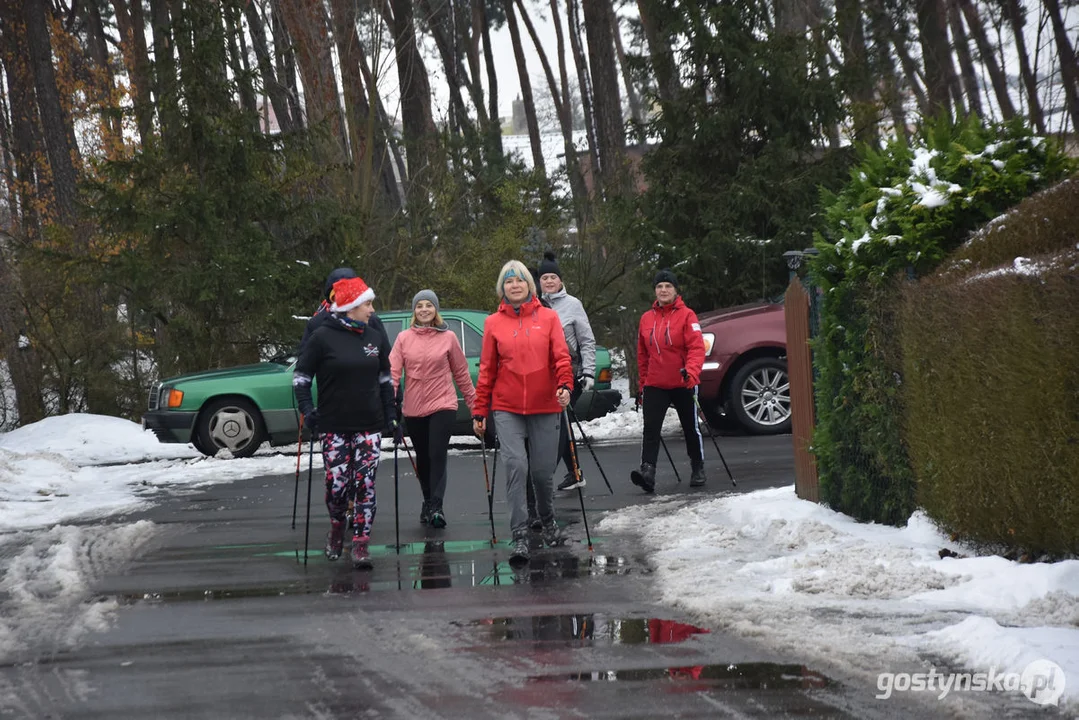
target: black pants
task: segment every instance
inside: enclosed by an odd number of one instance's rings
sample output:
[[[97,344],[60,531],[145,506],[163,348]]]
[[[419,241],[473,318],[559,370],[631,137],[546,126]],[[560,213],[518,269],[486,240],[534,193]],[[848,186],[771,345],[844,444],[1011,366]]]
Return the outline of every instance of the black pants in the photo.
[[[568,473],[573,476],[574,470],[572,456],[570,448],[569,429],[566,422],[563,422],[560,434],[559,446],[560,458],[564,463]],[[571,423],[573,420],[573,408],[583,393],[583,389],[579,382],[575,381],[574,388],[571,394],[570,404],[567,408],[567,413]],[[577,450],[581,450],[578,445]]]
[[[446,471],[449,440],[456,417],[456,410],[442,410],[425,417],[405,417],[405,423],[409,436],[416,451],[416,469],[424,500],[436,502],[440,507],[444,497],[447,480]]]
[[[657,465],[661,436],[662,424],[668,408],[673,404],[676,410],[685,438],[687,453],[691,461],[691,466],[695,470],[703,467],[703,440],[699,426],[695,402],[696,388],[686,388],[664,389],[646,386],[643,391],[643,408],[644,424],[641,461],[646,464]]]

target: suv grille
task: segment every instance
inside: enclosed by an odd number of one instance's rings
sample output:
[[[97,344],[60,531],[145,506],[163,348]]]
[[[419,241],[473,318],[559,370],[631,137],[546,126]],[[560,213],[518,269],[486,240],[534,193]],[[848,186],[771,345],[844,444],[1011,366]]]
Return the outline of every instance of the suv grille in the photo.
[[[160,382],[152,386],[149,393],[148,408],[150,411],[157,410],[159,406],[159,399],[161,388]]]

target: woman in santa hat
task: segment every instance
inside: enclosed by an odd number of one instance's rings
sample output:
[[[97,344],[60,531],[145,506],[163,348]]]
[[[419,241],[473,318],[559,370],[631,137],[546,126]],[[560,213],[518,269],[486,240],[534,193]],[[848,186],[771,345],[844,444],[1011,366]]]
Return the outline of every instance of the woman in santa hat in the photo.
[[[337,560],[342,553],[349,499],[355,497],[351,554],[353,565],[358,568],[370,567],[369,540],[376,509],[375,494],[375,475],[379,463],[382,432],[393,433],[399,443],[390,370],[390,344],[386,335],[367,323],[373,312],[374,291],[360,278],[345,278],[334,283],[333,322],[326,322],[312,333],[295,367],[293,384],[298,406],[309,429],[319,434],[326,473],[326,500],[331,522],[325,550],[328,560]],[[318,406],[314,407],[311,390],[313,378],[318,384]]]

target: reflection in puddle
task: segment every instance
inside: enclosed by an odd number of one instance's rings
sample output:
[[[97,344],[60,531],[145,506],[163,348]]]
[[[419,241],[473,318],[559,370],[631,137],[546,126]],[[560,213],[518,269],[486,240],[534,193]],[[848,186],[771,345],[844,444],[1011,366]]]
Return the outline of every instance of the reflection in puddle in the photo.
[[[720,664],[685,667],[593,670],[565,674],[531,677],[530,682],[598,681],[621,682],[666,680],[679,681],[701,681],[701,689],[714,689],[718,687],[729,689],[818,689],[827,687],[833,683],[826,677],[802,665],[766,663],[744,663],[740,664]]]
[[[493,639],[501,641],[515,640],[563,641],[589,639],[602,639],[605,644],[630,645],[649,643],[664,644],[680,643],[697,634],[707,634],[709,630],[684,623],[654,618],[613,618],[591,614],[577,615],[553,615],[500,617],[474,621],[470,625],[490,628]]]

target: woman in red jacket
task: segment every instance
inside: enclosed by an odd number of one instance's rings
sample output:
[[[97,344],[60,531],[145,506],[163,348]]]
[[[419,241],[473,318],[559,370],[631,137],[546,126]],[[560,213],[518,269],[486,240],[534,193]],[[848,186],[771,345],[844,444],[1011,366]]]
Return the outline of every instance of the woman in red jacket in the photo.
[[[473,415],[475,433],[483,438],[489,408],[505,460],[507,501],[510,505],[513,542],[511,562],[522,563],[529,560],[527,486],[530,471],[541,522],[544,542],[549,546],[564,544],[565,537],[555,521],[553,503],[553,476],[559,456],[558,444],[562,411],[569,402],[574,380],[570,358],[560,320],[553,310],[543,307],[537,297],[534,280],[522,262],[511,260],[503,266],[495,289],[501,301],[497,311],[486,319]],[[529,455],[524,450],[528,441]]]
[[[644,422],[641,469],[631,473],[631,481],[649,493],[654,492],[656,467],[662,424],[668,408],[673,404],[680,420],[692,469],[690,485],[696,488],[705,484],[703,441],[698,422],[695,399],[705,355],[703,337],[697,315],[684,304],[678,292],[677,279],[671,270],[663,269],[655,276],[654,285],[656,300],[652,307],[642,315],[639,326],[637,350],[639,380],[637,402],[638,408],[643,404]]]
[[[424,500],[420,517],[420,522],[439,529],[446,526],[443,503],[447,480],[447,462],[448,448],[458,405],[455,381],[470,409],[474,406],[475,394],[467,362],[456,334],[449,331],[440,314],[439,300],[433,290],[425,289],[414,295],[411,327],[398,335],[389,356],[395,397],[403,374],[406,380],[402,412],[407,430],[416,450],[416,470]]]

